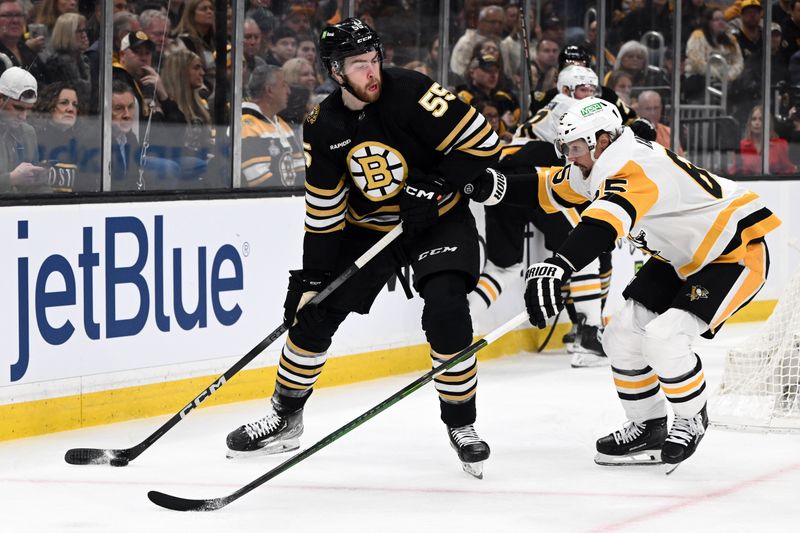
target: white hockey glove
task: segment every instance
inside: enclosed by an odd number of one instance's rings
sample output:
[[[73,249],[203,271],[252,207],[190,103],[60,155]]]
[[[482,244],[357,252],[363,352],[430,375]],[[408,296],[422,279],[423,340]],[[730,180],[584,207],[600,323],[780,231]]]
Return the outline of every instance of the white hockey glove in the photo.
[[[529,267],[526,273],[526,279],[525,302],[531,324],[539,328],[545,328],[548,319],[557,315],[564,305],[564,299],[562,293],[562,286],[572,273],[573,269],[568,262],[559,256],[547,259],[543,262],[535,264]]]

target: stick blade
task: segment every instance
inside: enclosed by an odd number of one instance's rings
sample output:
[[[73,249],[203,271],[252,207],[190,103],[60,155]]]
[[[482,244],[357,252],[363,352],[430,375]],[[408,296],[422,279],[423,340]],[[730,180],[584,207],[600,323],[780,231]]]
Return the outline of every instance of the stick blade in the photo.
[[[126,466],[130,459],[126,450],[105,449],[83,448],[75,448],[67,451],[64,458],[67,463],[74,465],[101,465]]]
[[[228,504],[227,498],[207,499],[190,499],[182,498],[170,495],[157,491],[149,491],[148,494],[150,501],[159,506],[168,509],[178,511],[196,511],[201,512],[214,511]]]

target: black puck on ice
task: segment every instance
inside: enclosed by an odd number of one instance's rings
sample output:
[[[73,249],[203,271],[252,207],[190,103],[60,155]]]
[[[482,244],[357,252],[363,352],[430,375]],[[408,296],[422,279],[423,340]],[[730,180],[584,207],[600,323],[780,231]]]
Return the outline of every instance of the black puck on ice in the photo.
[[[110,465],[116,467],[122,467],[127,466],[129,462],[128,459],[120,457],[116,457],[118,458],[112,458],[109,462]]]

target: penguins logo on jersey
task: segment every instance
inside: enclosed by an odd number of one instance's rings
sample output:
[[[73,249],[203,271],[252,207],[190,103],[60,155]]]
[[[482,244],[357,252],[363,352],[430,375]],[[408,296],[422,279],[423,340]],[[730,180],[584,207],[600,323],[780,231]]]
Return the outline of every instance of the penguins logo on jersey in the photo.
[[[690,297],[690,301],[695,301],[701,299],[707,299],[709,296],[709,292],[705,287],[694,285],[690,287],[690,292],[686,295]]]
[[[347,157],[349,171],[356,185],[366,198],[376,202],[395,196],[400,190],[407,174],[408,165],[400,152],[393,148],[377,141],[368,141],[359,144],[351,149]]]
[[[639,234],[635,238],[629,234],[628,238],[635,246],[644,252],[666,262],[670,262],[666,259],[660,255],[660,250],[653,250],[649,248],[647,242],[646,238],[646,234],[644,230],[640,230]]]

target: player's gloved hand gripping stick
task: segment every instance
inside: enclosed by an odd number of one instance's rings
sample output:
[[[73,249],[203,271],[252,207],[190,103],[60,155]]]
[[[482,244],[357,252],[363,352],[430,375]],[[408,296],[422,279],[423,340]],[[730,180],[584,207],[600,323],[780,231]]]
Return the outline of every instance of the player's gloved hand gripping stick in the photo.
[[[113,466],[125,466],[148,448],[204,401],[214,393],[258,355],[286,332],[294,319],[293,315],[290,323],[284,322],[223,374],[216,379],[187,405],[143,441],[133,447],[124,449],[110,449],[76,448],[68,450],[65,455],[65,462],[76,465],[99,464],[109,464]],[[403,231],[403,224],[398,224],[329,284],[323,288],[306,305],[314,305],[321,302],[398,237]]]

